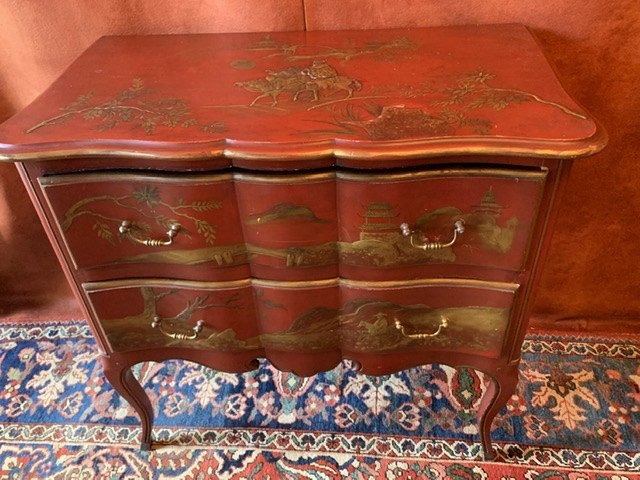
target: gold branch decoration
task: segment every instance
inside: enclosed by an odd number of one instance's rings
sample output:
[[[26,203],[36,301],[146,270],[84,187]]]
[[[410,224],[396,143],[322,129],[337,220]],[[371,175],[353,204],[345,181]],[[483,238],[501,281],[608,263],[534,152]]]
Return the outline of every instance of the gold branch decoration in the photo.
[[[85,216],[93,217],[95,222],[92,228],[98,237],[114,246],[118,227],[124,219],[103,214],[104,209],[96,206],[100,204],[108,203],[120,210],[130,210],[138,214],[138,219],[130,225],[132,229],[148,233],[151,229],[150,225],[141,220],[148,219],[165,229],[176,223],[181,225],[181,235],[190,236],[192,232],[188,225],[192,225],[193,229],[204,238],[205,242],[211,245],[215,243],[217,230],[217,226],[200,218],[196,214],[222,208],[222,201],[210,199],[187,203],[181,198],[176,198],[174,203],[168,203],[161,198],[159,190],[156,186],[144,185],[136,189],[130,194],[118,196],[104,195],[89,197],[80,200],[73,205],[65,212],[61,227],[63,231],[67,232],[76,219]],[[158,208],[163,210],[170,215],[157,212]]]
[[[516,89],[500,88],[489,85],[488,82],[495,79],[497,75],[480,69],[478,69],[458,79],[457,86],[445,90],[448,96],[444,100],[435,102],[434,105],[441,106],[461,105],[468,109],[475,109],[485,107],[501,110],[513,104],[533,101],[552,106],[559,109],[565,113],[581,119],[586,119],[585,115],[578,113],[559,103],[543,99],[539,96],[532,93]]]
[[[311,133],[357,135],[364,131],[368,137],[374,140],[397,140],[410,138],[454,135],[461,127],[480,135],[488,135],[495,125],[487,118],[480,117],[478,111],[485,108],[501,111],[513,105],[529,102],[535,102],[553,107],[569,115],[582,119],[587,117],[563,105],[522,90],[497,87],[490,84],[497,76],[480,68],[457,79],[454,85],[437,93],[431,83],[425,83],[418,88],[407,86],[400,86],[398,90],[403,98],[411,99],[422,96],[437,96],[428,106],[408,106],[403,104],[385,105],[381,103],[365,103],[355,106],[351,103],[341,108],[327,107],[333,114],[333,120],[322,122],[339,128],[318,130]],[[369,96],[356,96],[316,105],[310,108],[317,108],[337,103],[376,97],[386,88],[371,89]]]
[[[221,122],[202,123],[192,115],[187,104],[183,99],[175,98],[164,98],[154,99],[152,90],[145,87],[142,79],[134,78],[130,86],[120,92],[113,98],[104,102],[94,104],[95,92],[88,92],[77,97],[74,101],[62,108],[62,113],[51,117],[42,121],[28,129],[25,133],[32,133],[42,128],[65,122],[74,117],[80,117],[87,121],[98,123],[95,128],[101,131],[110,130],[122,123],[127,123],[139,128],[143,128],[147,135],[152,135],[156,130],[158,126],[187,128],[192,127],[199,127],[203,132],[210,133],[224,131],[225,125]]]
[[[266,58],[280,56],[291,62],[306,60],[313,60],[323,58],[332,58],[344,61],[360,56],[369,55],[384,60],[394,60],[397,50],[409,50],[416,49],[417,45],[406,37],[400,37],[385,41],[370,41],[360,45],[350,45],[343,48],[317,45],[290,44],[276,40],[271,35],[267,35],[261,40],[249,48],[249,50],[260,51],[276,51]],[[313,53],[299,53],[302,50]]]

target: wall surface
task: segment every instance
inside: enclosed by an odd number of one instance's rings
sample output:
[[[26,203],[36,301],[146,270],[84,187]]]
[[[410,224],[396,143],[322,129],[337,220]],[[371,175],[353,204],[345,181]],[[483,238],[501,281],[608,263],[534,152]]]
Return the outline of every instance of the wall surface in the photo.
[[[610,136],[609,146],[599,154],[576,163],[561,209],[561,213],[535,306],[536,315],[549,318],[618,321],[621,328],[640,331],[640,268],[640,229],[635,226],[640,210],[640,97],[637,92],[640,79],[640,11],[636,0],[531,1],[475,0],[453,2],[440,0],[409,1],[355,0],[186,0],[178,3],[168,0],[104,0],[100,2],[69,0],[0,0],[0,120],[11,115],[38,95],[73,59],[98,37],[109,34],[348,29],[512,22],[524,23],[535,33],[567,90],[604,125]],[[0,166],[0,316],[41,305],[46,317],[79,315],[48,243],[12,164]]]

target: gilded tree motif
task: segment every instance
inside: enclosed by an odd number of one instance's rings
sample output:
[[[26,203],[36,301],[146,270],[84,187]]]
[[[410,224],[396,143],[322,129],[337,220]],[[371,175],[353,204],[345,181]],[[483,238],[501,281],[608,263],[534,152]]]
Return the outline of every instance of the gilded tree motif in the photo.
[[[409,99],[425,96],[437,97],[431,103],[431,107],[367,103],[357,106],[350,104],[345,107],[331,109],[334,119],[326,123],[340,128],[336,130],[322,130],[315,132],[349,135],[358,135],[363,132],[372,140],[398,140],[406,138],[441,136],[453,135],[463,128],[480,135],[488,135],[494,126],[493,121],[478,115],[475,111],[488,108],[499,111],[516,104],[531,102],[536,102],[554,107],[569,115],[583,119],[587,117],[558,103],[547,100],[535,94],[519,90],[497,87],[489,83],[497,78],[495,74],[479,69],[456,79],[454,85],[436,93],[431,84],[427,82],[417,87],[409,86],[399,87],[393,90],[383,87],[377,87],[369,91],[362,99],[380,97],[384,98],[388,95],[399,96]]]
[[[351,45],[343,47],[318,46],[306,44],[291,44],[279,41],[267,34],[262,40],[251,46],[248,50],[261,51],[274,51],[268,57],[281,56],[291,62],[295,61],[331,58],[346,61],[356,57],[365,56],[371,56],[378,59],[390,61],[396,58],[398,50],[412,50],[418,46],[406,37],[400,37],[387,41],[380,41],[372,40],[359,45]]]
[[[227,294],[219,293],[212,295],[194,296],[184,295],[179,289],[158,289],[151,287],[141,287],[139,291],[143,301],[143,310],[135,314],[122,318],[104,320],[104,327],[112,347],[117,350],[124,350],[142,345],[158,344],[165,345],[182,345],[214,347],[226,351],[257,348],[256,339],[242,340],[237,338],[234,330],[230,328],[219,331],[213,329],[205,323],[200,333],[193,339],[170,336],[160,328],[149,328],[156,316],[165,311],[168,304],[170,310],[180,309],[176,314],[161,314],[161,322],[171,332],[183,333],[191,331],[194,324],[207,312],[218,310],[222,312],[247,308],[242,302],[240,294],[236,292]]]
[[[96,129],[102,131],[112,129],[122,123],[126,123],[132,126],[144,129],[147,135],[153,134],[158,126],[187,128],[193,126],[198,127],[205,132],[219,132],[224,130],[224,124],[220,122],[202,123],[192,115],[186,102],[180,98],[157,97],[152,90],[144,86],[143,80],[135,77],[129,87],[121,91],[112,98],[103,102],[95,102],[95,92],[90,92],[81,95],[72,102],[64,107],[62,112],[39,123],[28,129],[25,133],[31,133],[41,128],[65,122],[74,117],[79,117],[96,124]]]
[[[178,197],[171,203],[163,200],[157,186],[143,185],[133,190],[130,194],[118,196],[104,195],[84,198],[73,205],[65,212],[61,225],[62,230],[66,232],[78,218],[88,216],[94,219],[92,230],[96,233],[97,237],[113,245],[122,237],[117,234],[118,228],[125,218],[113,216],[113,207],[122,212],[135,212],[138,219],[131,223],[130,232],[135,235],[149,235],[152,231],[151,221],[167,231],[173,224],[180,224],[180,234],[188,236],[199,234],[207,244],[215,244],[217,226],[200,218],[196,214],[222,208],[222,202],[214,199],[189,202],[185,202],[183,198]],[[132,239],[129,235],[125,238]]]

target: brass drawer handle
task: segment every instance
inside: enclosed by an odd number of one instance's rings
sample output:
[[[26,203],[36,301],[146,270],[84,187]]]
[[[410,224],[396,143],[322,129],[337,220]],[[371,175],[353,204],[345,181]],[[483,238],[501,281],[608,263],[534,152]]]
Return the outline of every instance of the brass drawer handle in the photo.
[[[159,246],[168,246],[172,244],[174,239],[180,230],[180,224],[171,224],[169,229],[166,233],[168,240],[138,238],[134,233],[134,228],[132,222],[128,220],[123,220],[119,227],[119,233],[128,237],[128,238],[137,243],[152,247]]]
[[[413,243],[417,232],[416,231],[412,231],[407,223],[403,223],[400,225],[401,231],[403,236],[410,236],[410,241],[412,246],[423,250],[434,250],[446,248],[452,246],[458,238],[465,230],[464,223],[461,219],[454,223],[453,231],[453,235],[450,241],[446,243],[434,242],[428,242],[420,244]]]
[[[441,316],[441,320],[439,325],[436,331],[432,333],[408,334],[406,333],[401,321],[396,318],[395,321],[395,327],[401,332],[403,336],[413,339],[424,339],[438,336],[444,329],[448,327],[448,320],[445,316]]]
[[[162,326],[162,319],[155,315],[151,323],[151,327],[156,328],[164,335],[172,339],[179,340],[195,340],[203,329],[204,324],[204,320],[198,320],[196,324],[193,328],[191,334],[181,333],[171,333],[164,330]]]

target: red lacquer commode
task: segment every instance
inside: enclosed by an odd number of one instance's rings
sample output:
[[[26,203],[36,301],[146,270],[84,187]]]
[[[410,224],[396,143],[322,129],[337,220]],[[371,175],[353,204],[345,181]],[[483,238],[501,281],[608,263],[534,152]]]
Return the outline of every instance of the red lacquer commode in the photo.
[[[103,356],[106,377],[141,415],[143,448],[150,448],[153,409],[130,367],[139,362],[181,358],[235,373],[255,368],[257,358],[266,357],[278,368],[308,376],[334,367],[344,358],[352,359],[367,374],[383,374],[433,362],[477,368],[492,380],[479,409],[479,425],[486,458],[492,458],[490,423],[514,391],[521,348],[534,290],[548,245],[558,200],[573,159],[601,150],[607,140],[602,130],[563,90],[529,32],[519,25],[400,30],[107,37],[96,42],[34,103],[0,127],[1,159],[16,162],[69,280],[84,306]]]

